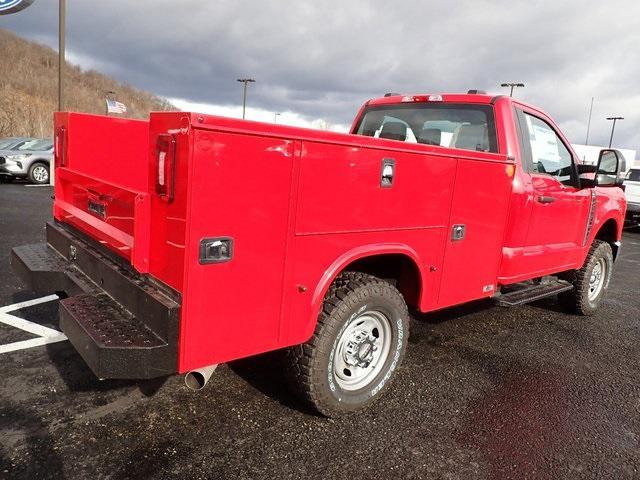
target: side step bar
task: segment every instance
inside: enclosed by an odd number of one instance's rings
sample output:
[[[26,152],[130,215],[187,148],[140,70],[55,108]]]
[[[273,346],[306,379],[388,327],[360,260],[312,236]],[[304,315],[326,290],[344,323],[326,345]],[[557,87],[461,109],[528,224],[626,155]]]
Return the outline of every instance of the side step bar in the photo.
[[[513,286],[514,288],[505,293],[502,293],[494,298],[496,303],[500,306],[507,307],[512,307],[532,302],[570,290],[574,288],[572,284],[566,281],[557,279],[555,279],[532,284],[530,283],[517,284]]]

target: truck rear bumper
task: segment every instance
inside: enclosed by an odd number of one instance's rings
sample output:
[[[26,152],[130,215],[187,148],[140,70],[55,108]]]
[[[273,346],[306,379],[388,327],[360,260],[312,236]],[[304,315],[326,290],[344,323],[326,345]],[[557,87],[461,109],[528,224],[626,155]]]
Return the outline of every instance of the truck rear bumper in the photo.
[[[15,271],[33,290],[41,292],[64,292],[68,297],[61,300],[59,305],[60,327],[97,377],[104,379],[146,379],[172,374],[177,371],[178,330],[180,299],[178,294],[165,286],[155,284],[151,279],[137,274],[65,226],[53,222],[47,224],[47,243],[15,247],[12,252],[11,262]]]

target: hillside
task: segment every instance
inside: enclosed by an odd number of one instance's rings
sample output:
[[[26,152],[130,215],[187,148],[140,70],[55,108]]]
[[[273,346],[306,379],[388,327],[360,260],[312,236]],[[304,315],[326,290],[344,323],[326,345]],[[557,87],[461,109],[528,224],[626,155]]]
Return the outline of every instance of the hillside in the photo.
[[[51,136],[52,122],[52,112],[57,109],[57,52],[46,46],[26,40],[6,30],[0,29],[0,59],[2,59],[2,80],[0,84],[0,137],[11,136],[33,136],[42,137]],[[105,109],[105,91],[116,91],[116,98],[127,106],[127,114],[122,116],[134,118],[147,118],[150,111],[175,109],[170,103],[149,93],[118,82],[94,70],[83,71],[80,67],[67,63],[65,90],[65,110],[103,114]]]

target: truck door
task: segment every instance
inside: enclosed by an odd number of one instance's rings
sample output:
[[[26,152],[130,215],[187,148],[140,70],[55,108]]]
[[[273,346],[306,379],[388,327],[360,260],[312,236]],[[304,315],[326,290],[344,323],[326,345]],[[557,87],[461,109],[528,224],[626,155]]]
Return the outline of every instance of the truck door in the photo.
[[[583,245],[590,191],[580,189],[575,160],[571,150],[551,123],[535,112],[516,107],[517,119],[517,128],[519,132],[523,167],[525,171],[524,177],[529,195],[533,198],[531,215],[527,231],[523,255],[526,260],[523,265],[529,274],[546,274],[573,266]]]

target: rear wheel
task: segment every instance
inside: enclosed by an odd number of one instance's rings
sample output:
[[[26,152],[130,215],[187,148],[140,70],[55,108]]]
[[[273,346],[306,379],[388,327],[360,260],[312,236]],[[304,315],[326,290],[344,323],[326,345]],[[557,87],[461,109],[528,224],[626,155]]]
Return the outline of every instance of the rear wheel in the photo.
[[[32,183],[39,184],[45,184],[49,183],[49,168],[46,164],[42,163],[35,163],[30,167],[28,175],[29,179]]]
[[[393,285],[376,277],[358,272],[345,272],[338,277],[327,292],[314,335],[306,344],[291,347],[288,352],[289,375],[297,393],[323,415],[334,416],[363,409],[376,401],[392,379],[405,353],[408,335],[409,318],[406,304],[401,294]]]
[[[560,293],[559,298],[560,302],[570,311],[582,315],[592,315],[599,307],[610,282],[613,266],[613,255],[611,246],[606,242],[595,239],[582,268],[565,276],[565,278],[573,283],[574,289],[568,292]]]

